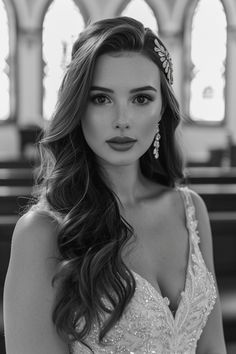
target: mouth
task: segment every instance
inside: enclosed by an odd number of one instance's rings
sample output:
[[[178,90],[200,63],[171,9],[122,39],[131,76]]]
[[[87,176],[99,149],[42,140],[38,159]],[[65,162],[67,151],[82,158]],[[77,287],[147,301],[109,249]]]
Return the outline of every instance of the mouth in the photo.
[[[125,144],[134,143],[138,140],[128,137],[115,137],[106,141],[107,143],[116,144]]]
[[[116,151],[127,151],[132,148],[135,143],[138,140],[127,137],[116,137],[106,141],[110,147],[111,148]]]

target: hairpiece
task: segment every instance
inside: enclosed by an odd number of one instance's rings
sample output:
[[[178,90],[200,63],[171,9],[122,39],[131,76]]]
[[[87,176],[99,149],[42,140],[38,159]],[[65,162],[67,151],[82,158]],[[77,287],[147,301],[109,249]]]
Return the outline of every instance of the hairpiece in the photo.
[[[173,66],[171,58],[169,53],[165,47],[161,44],[157,38],[155,38],[154,43],[155,43],[154,50],[159,55],[161,64],[168,81],[172,86],[173,83]]]

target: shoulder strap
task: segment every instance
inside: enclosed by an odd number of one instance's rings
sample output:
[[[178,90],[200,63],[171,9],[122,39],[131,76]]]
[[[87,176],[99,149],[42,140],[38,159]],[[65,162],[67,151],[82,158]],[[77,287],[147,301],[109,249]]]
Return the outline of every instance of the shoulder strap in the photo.
[[[190,234],[195,236],[195,240],[199,243],[200,239],[198,235],[197,224],[198,226],[198,221],[196,217],[196,212],[191,193],[188,187],[179,187],[178,189],[181,195],[183,196],[186,214],[187,226],[190,232]]]
[[[186,207],[192,206],[193,208],[194,206],[193,202],[190,191],[188,187],[179,187],[179,190],[182,195],[183,195]]]

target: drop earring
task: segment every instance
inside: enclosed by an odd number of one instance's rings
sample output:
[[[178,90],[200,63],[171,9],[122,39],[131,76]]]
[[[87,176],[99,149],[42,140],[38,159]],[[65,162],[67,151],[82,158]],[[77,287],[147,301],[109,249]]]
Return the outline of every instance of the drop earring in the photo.
[[[154,142],[153,144],[154,146],[153,154],[155,159],[158,159],[159,155],[159,150],[160,142],[159,142],[161,135],[160,137],[159,128],[159,122],[157,125],[157,129]]]

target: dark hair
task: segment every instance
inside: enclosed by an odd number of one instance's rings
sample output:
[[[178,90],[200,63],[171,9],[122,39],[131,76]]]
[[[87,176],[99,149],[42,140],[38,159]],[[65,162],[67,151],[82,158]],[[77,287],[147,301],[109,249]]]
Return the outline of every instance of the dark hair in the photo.
[[[99,325],[99,339],[101,340],[116,322],[120,319],[125,308],[133,296],[135,289],[135,279],[122,260],[122,250],[133,234],[133,229],[120,214],[117,195],[109,187],[104,174],[93,153],[86,142],[79,122],[85,111],[97,57],[105,53],[128,51],[138,52],[152,60],[160,69],[160,64],[152,44],[156,35],[136,20],[126,17],[119,17],[99,21],[88,26],[80,35],[73,47],[71,60],[59,91],[58,102],[53,116],[39,144],[41,156],[41,168],[35,193],[38,197],[38,207],[45,208],[61,221],[58,236],[58,247],[60,255],[59,269],[54,279],[60,284],[53,314],[53,320],[59,333],[69,339],[78,340],[83,343],[95,320]],[[175,140],[175,132],[180,120],[179,106],[164,73],[160,70],[162,99],[164,104],[160,126],[161,141],[158,160],[153,159],[152,145],[140,159],[141,171],[148,179],[172,188],[183,178],[183,166]],[[104,312],[108,316],[105,322],[101,322],[101,316]]]

